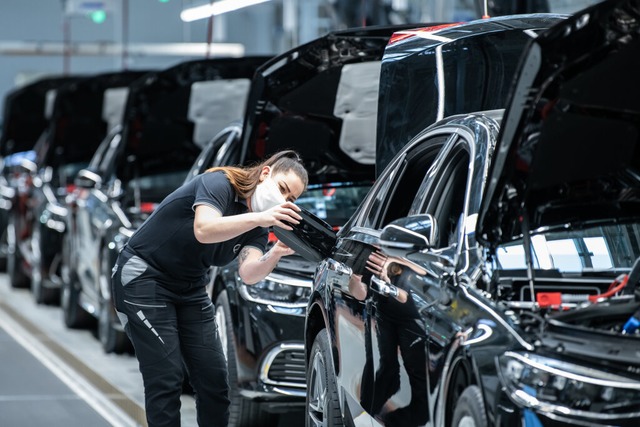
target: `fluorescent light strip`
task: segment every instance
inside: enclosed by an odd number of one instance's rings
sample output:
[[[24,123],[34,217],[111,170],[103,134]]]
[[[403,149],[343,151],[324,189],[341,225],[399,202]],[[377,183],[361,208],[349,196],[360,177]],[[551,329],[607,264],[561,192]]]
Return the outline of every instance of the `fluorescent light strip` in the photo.
[[[196,20],[208,18],[213,15],[218,15],[240,9],[246,7],[266,2],[271,0],[221,0],[212,3],[183,10],[180,15],[181,19],[185,22],[191,22]]]

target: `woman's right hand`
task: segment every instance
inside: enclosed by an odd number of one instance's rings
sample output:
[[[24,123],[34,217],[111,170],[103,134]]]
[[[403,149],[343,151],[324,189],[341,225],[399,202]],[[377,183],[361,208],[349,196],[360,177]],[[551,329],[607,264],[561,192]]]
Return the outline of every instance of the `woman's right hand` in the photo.
[[[302,218],[298,213],[301,209],[292,202],[286,202],[275,206],[268,210],[258,213],[261,215],[260,222],[263,227],[277,226],[286,230],[291,230],[293,229],[290,224],[295,225],[299,224]]]

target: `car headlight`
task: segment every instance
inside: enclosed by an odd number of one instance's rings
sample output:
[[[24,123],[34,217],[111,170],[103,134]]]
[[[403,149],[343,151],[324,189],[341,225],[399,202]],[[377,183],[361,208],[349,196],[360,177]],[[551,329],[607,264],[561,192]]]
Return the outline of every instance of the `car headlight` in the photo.
[[[613,419],[640,413],[640,383],[629,378],[550,358],[528,353],[507,352],[498,357],[497,363],[501,377],[512,399],[526,407],[564,415],[572,414],[584,417],[596,417],[602,419]]]
[[[272,273],[263,280],[253,285],[242,284],[239,288],[240,295],[246,300],[258,303],[291,308],[299,308],[306,307],[311,291],[311,280],[304,280],[281,274]]]

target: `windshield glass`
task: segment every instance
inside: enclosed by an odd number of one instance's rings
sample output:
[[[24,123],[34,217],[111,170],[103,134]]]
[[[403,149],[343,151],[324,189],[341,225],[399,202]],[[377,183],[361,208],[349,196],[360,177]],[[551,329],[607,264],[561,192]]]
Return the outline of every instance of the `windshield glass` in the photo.
[[[371,182],[359,183],[335,183],[310,185],[300,198],[296,202],[297,205],[306,209],[329,224],[336,230],[343,226],[348,220],[364,198],[371,187]]]
[[[584,272],[628,270],[640,255],[640,224],[617,224],[572,231],[553,232],[532,236],[531,242],[532,248],[532,259],[534,268],[542,270],[555,270],[568,273],[579,273]],[[498,247],[496,265],[499,269],[506,270],[526,269],[526,263],[523,245],[521,241]]]

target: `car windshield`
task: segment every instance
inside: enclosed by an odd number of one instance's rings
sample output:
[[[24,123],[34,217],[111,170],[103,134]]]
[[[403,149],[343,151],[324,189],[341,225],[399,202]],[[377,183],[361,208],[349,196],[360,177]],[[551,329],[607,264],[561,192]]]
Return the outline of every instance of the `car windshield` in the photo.
[[[626,224],[605,225],[579,230],[552,232],[532,236],[531,240],[533,265],[535,269],[546,270],[556,270],[562,273],[588,273],[598,271],[608,271],[613,272],[629,270],[640,254],[640,224]],[[521,241],[498,247],[496,263],[498,268],[504,270],[526,269],[526,264],[523,245]]]
[[[348,220],[364,198],[369,190],[372,184],[371,182],[364,182],[354,183],[350,182],[348,183],[336,183],[309,185],[306,192],[296,201],[297,205],[306,209],[329,224],[336,230],[343,226]]]

